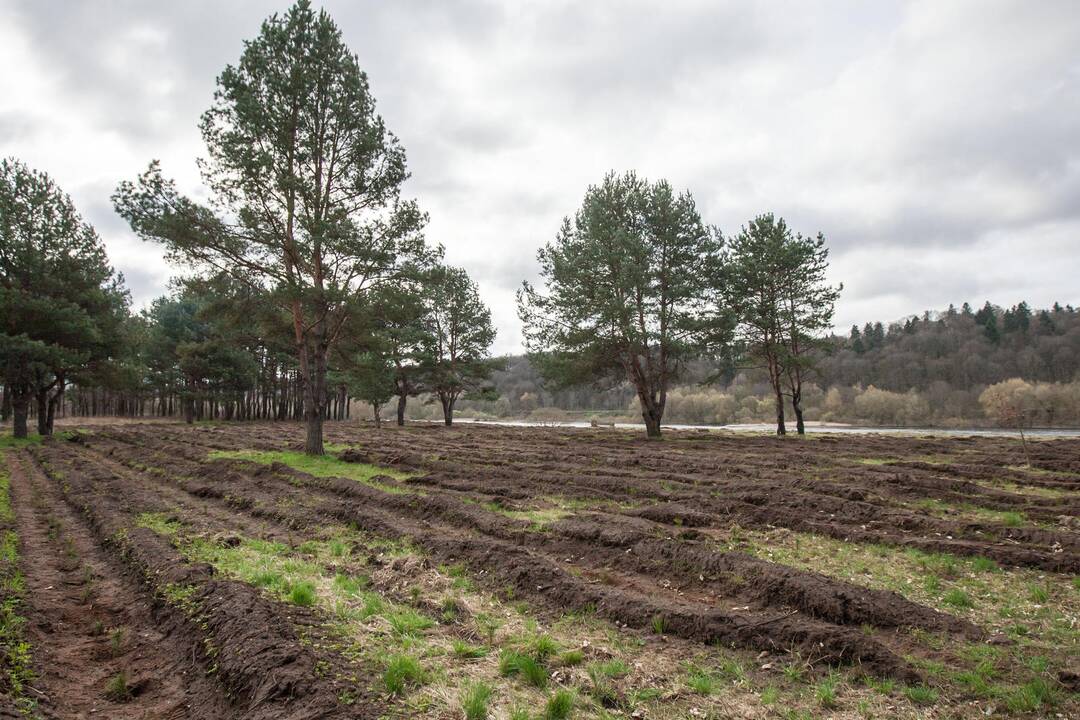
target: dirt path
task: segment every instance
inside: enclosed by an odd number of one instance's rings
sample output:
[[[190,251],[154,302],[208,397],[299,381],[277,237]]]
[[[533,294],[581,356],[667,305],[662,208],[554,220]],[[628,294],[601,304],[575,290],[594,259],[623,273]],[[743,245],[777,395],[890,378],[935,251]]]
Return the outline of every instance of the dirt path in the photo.
[[[228,710],[211,686],[156,622],[150,600],[99,546],[82,519],[71,511],[56,487],[20,452],[9,456],[12,502],[15,510],[29,614],[28,636],[34,650],[42,715],[60,718],[227,718]]]

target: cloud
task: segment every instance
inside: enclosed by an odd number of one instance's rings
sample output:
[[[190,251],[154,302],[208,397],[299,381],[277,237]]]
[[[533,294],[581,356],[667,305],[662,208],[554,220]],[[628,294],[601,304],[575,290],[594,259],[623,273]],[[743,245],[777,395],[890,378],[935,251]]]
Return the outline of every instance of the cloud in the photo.
[[[836,312],[838,326],[894,318],[958,302],[1080,302],[1074,279],[1080,269],[1080,20],[1072,0],[985,0],[889,2],[648,2],[546,3],[417,0],[395,3],[342,1],[325,3],[367,72],[380,112],[407,149],[412,177],[405,188],[432,216],[427,235],[476,278],[500,328],[498,351],[517,350],[520,336],[512,294],[523,279],[536,279],[535,253],[606,171],[632,169],[692,191],[706,220],[732,232],[758,212],[774,211],[802,232],[824,232],[832,249],[832,276],[847,287]],[[0,0],[0,65],[20,70],[0,75],[0,155],[14,155],[53,174],[106,239],[113,261],[128,277],[138,304],[163,291],[168,272],[159,248],[137,241],[112,212],[107,197],[118,180],[134,177],[154,157],[191,193],[197,189],[198,117],[209,106],[217,74],[238,56],[263,19],[286,5],[264,1],[80,4]]]

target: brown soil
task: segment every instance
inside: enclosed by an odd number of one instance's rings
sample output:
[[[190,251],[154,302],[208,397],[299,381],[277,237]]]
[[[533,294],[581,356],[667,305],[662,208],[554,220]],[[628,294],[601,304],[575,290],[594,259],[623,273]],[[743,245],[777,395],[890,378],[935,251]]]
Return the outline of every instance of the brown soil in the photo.
[[[114,718],[221,718],[225,703],[192,662],[184,640],[172,636],[171,628],[158,617],[149,598],[130,581],[122,566],[103,552],[81,518],[68,509],[57,489],[26,458],[16,457],[10,462],[12,503],[16,513],[21,558],[30,613],[28,632],[40,678],[34,684],[43,715],[67,718],[107,717]],[[127,697],[109,698],[108,684],[121,673],[126,677]]]
[[[115,716],[137,704],[156,718],[188,703],[187,717],[363,717],[379,704],[371,693],[346,710],[335,703],[339,688],[315,670],[315,657],[298,639],[297,624],[318,625],[241,583],[219,580],[204,566],[190,566],[164,538],[130,525],[139,512],[164,512],[211,531],[289,540],[334,519],[383,537],[408,539],[440,563],[464,563],[474,579],[495,592],[511,591],[557,613],[585,609],[636,629],[655,628],[691,640],[778,652],[794,651],[810,663],[852,663],[873,674],[919,682],[899,632],[910,627],[970,640],[987,637],[981,628],[888,591],[872,590],[725,549],[721,540],[741,528],[784,528],[846,540],[989,558],[1001,563],[1063,573],[1080,573],[1080,536],[1073,527],[1080,512],[1077,440],[1033,443],[1031,469],[1016,441],[998,438],[955,439],[848,436],[799,441],[684,432],[657,443],[619,431],[417,427],[373,431],[346,424],[327,424],[328,441],[351,446],[340,458],[418,473],[396,493],[341,478],[314,477],[288,467],[209,458],[212,450],[299,449],[303,430],[294,424],[162,425],[99,427],[79,442],[53,441],[17,455],[13,484],[29,584],[32,564],[42,561],[29,593],[36,615],[53,613],[56,637],[71,638],[93,618],[132,628],[128,655],[96,661],[96,673],[45,675],[42,691],[92,707],[101,701],[101,681],[122,666],[146,683]],[[79,601],[80,586],[63,591],[55,607],[43,588],[71,577],[52,547],[30,497],[35,487],[52,507],[77,509],[89,524],[69,510],[56,512],[99,578],[93,617]],[[96,641],[64,642],[62,653],[44,632],[32,641],[45,649],[44,664],[89,662]],[[170,583],[196,586],[202,627],[153,593]],[[1022,524],[997,522],[989,511],[1021,513]],[[561,510],[538,527],[529,511]],[[953,510],[935,514],[919,505],[928,499]],[[221,651],[211,660],[203,651],[207,639]],[[46,472],[35,475],[30,453]]]

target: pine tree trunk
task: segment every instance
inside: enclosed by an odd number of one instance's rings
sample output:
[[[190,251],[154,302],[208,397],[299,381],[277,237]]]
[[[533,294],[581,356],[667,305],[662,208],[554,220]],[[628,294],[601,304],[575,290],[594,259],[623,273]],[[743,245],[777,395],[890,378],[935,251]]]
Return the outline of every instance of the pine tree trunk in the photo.
[[[381,405],[373,403],[372,405],[374,424],[376,429],[381,429]]]
[[[48,434],[47,427],[48,390],[44,388],[36,390],[36,413],[37,431],[40,436],[44,436]]]
[[[797,435],[805,435],[805,426],[803,414],[803,410],[801,406],[801,389],[794,389],[792,395],[792,399],[793,409],[796,417]]]
[[[661,428],[662,412],[649,396],[639,393],[639,400],[643,420],[646,427],[647,437],[652,438],[661,438]]]
[[[783,393],[778,389],[776,391],[776,407],[777,427],[776,434],[779,436],[786,436],[785,414]]]
[[[323,436],[324,410],[323,406],[326,396],[325,388],[326,366],[326,349],[317,340],[311,350],[311,362],[305,363],[310,371],[310,376],[304,384],[304,415],[306,427],[305,453],[309,455],[324,455]]]
[[[405,416],[407,400],[407,394],[402,394],[398,395],[397,412],[397,426],[405,426]]]
[[[29,404],[29,397],[14,397],[12,401],[13,413],[13,438],[28,438],[28,428],[27,424]]]
[[[453,411],[455,402],[455,398],[450,395],[445,395],[440,393],[440,401],[443,409],[444,421],[444,425],[448,426],[452,426],[453,418]]]
[[[64,381],[58,378],[58,388],[56,393],[49,398],[47,411],[46,430],[48,435],[53,435],[54,423],[57,407],[62,404],[64,393]]]

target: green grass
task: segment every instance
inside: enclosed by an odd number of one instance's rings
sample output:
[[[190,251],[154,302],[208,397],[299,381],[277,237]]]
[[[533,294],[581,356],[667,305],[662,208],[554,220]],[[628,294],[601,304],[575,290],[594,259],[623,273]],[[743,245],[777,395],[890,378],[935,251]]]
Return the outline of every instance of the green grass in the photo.
[[[904,693],[910,701],[917,705],[926,706],[932,705],[938,700],[938,693],[936,689],[925,685],[918,685],[914,686],[909,686],[905,688]]]
[[[489,716],[489,704],[493,694],[493,687],[487,683],[479,682],[465,686],[461,700],[462,709],[466,720],[486,720]]]
[[[569,650],[562,653],[559,659],[560,664],[566,667],[578,666],[584,661],[584,653],[580,650]]]
[[[314,605],[316,601],[316,592],[314,584],[308,581],[303,581],[292,586],[288,595],[288,600],[293,604],[305,607],[309,607]]]
[[[701,695],[711,695],[715,689],[715,679],[707,672],[699,668],[693,668],[688,672],[687,681],[687,685],[692,692]]]
[[[836,707],[837,703],[837,694],[840,677],[834,674],[830,674],[829,676],[818,683],[815,687],[814,695],[818,703],[822,708],[829,709]]]
[[[5,649],[0,659],[6,682],[0,680],[0,685],[6,685],[14,704],[21,710],[30,712],[37,701],[23,694],[35,679],[30,645],[25,636],[27,621],[22,614],[23,596],[25,589],[25,581],[18,568],[18,535],[9,527],[0,530],[0,648]],[[0,436],[0,526],[11,526],[15,519],[10,502],[10,481],[4,456],[4,449],[30,444],[35,440],[18,441],[6,436]]]
[[[385,616],[395,633],[402,636],[413,635],[430,628],[435,624],[433,619],[410,608],[403,608],[398,611],[386,614]]]
[[[384,672],[383,681],[388,692],[397,695],[403,693],[406,688],[422,684],[425,674],[418,660],[408,655],[399,655],[390,659]]]
[[[505,677],[518,676],[528,684],[538,688],[546,687],[548,680],[548,673],[542,664],[530,655],[505,648],[500,655],[499,662],[499,673]]]
[[[1044,678],[1038,677],[1015,689],[1006,696],[1006,707],[1013,712],[1033,712],[1057,704],[1056,692],[1052,685]]]
[[[466,660],[477,659],[487,656],[489,650],[485,647],[472,645],[458,638],[454,638],[451,643],[452,651],[455,657]]]
[[[542,662],[554,655],[558,654],[560,648],[557,642],[548,635],[537,635],[529,645],[529,649],[535,658]]]
[[[565,689],[560,689],[551,695],[548,700],[545,707],[544,716],[545,720],[566,720],[572,714],[576,701],[576,696],[572,691]]]
[[[0,452],[6,449],[17,449],[42,443],[42,436],[34,434],[29,435],[27,438],[17,439],[6,433],[0,434]]]
[[[960,589],[954,588],[946,593],[942,598],[942,602],[950,606],[957,608],[965,609],[974,607],[974,601],[967,593]]]
[[[238,450],[240,451],[212,451],[210,457],[216,459],[235,459],[269,465],[277,462],[299,471],[318,477],[337,477],[350,479],[388,493],[399,494],[408,494],[416,492],[399,483],[415,475],[394,469],[368,464],[346,462],[332,456],[310,456],[301,452],[279,451]],[[375,480],[376,477],[389,478],[400,482],[391,483]]]
[[[589,666],[590,670],[594,670],[599,674],[605,677],[616,679],[626,676],[630,673],[630,666],[624,661],[618,658],[614,658],[609,660],[591,663]]]

